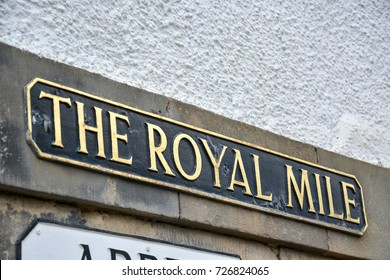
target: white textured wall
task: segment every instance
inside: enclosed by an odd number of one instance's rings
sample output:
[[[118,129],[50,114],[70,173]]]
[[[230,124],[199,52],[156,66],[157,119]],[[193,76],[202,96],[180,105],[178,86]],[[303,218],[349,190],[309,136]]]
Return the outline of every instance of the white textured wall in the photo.
[[[92,71],[115,80],[174,98],[294,139],[390,168],[390,0],[297,1],[211,1],[127,1],[94,1],[34,0],[26,1],[0,0],[0,41],[52,59]]]

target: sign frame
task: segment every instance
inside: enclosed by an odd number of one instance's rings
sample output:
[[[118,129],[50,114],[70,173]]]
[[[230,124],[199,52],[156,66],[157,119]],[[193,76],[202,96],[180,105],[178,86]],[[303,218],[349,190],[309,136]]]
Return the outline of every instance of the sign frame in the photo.
[[[122,177],[147,183],[149,184],[161,186],[203,197],[251,209],[259,210],[259,211],[321,226],[327,228],[338,230],[356,235],[362,236],[368,227],[366,212],[364,202],[363,189],[356,177],[356,176],[290,156],[243,141],[188,124],[145,111],[114,101],[78,90],[40,78],[35,78],[25,87],[26,117],[26,139],[31,148],[39,158],[85,168],[92,170],[115,175]],[[251,204],[226,197],[187,187],[179,184],[166,182],[130,173],[123,172],[116,170],[63,157],[43,152],[33,138],[33,127],[30,91],[36,83],[40,83],[63,90],[91,99],[128,110],[133,112],[139,114],[192,130],[193,131],[203,133],[221,139],[257,150],[318,169],[346,177],[356,182],[356,184],[360,191],[362,212],[365,225],[362,230],[356,230],[317,220],[307,218],[274,209]]]

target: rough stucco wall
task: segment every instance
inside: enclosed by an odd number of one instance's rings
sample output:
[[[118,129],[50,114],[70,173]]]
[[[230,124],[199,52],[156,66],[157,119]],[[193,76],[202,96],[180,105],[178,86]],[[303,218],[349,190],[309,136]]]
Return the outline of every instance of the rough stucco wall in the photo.
[[[36,0],[22,1],[0,0],[0,41],[52,59],[91,71],[121,82],[174,98],[297,140],[386,167],[390,167],[390,47],[390,2],[386,0],[378,1],[273,1],[157,1],[152,4],[147,1],[116,1],[108,5],[106,1],[58,1]]]

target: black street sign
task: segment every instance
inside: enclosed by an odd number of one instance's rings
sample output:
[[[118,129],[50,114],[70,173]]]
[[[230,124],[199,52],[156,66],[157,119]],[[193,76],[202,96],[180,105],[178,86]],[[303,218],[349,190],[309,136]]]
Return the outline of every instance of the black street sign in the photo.
[[[124,177],[230,203],[359,235],[363,234],[367,227],[362,188],[355,176],[314,164],[183,123],[136,109],[124,104],[109,100],[41,79],[36,78],[25,87],[26,102],[27,140],[38,157]]]

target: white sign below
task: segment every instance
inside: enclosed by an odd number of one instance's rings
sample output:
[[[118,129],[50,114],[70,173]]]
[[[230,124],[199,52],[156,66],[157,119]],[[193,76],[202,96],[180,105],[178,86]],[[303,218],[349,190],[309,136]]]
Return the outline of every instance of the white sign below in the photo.
[[[190,247],[186,247],[140,237],[134,237],[83,228],[72,227],[65,225],[54,223],[41,221],[36,223],[21,239],[19,243],[19,249],[20,259],[25,260],[176,260],[224,260],[241,259],[237,256],[211,251],[207,251]]]

